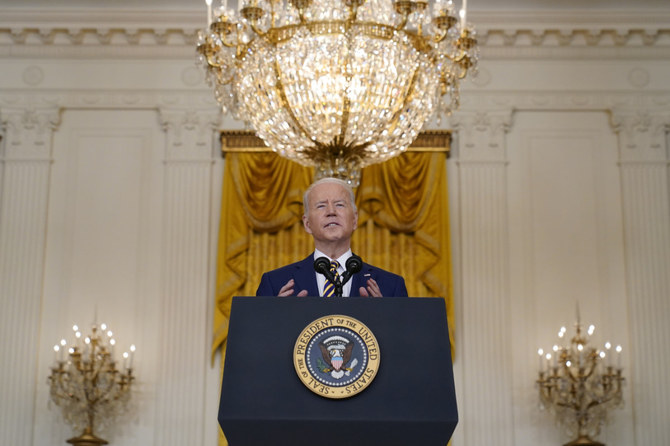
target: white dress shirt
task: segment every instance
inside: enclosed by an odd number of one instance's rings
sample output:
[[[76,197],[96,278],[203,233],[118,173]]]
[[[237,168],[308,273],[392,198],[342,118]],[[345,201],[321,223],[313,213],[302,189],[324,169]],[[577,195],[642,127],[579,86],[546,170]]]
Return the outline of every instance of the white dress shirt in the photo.
[[[346,271],[345,266],[347,261],[352,255],[352,251],[350,249],[337,259],[332,259],[317,249],[315,249],[314,254],[314,260],[320,257],[325,257],[329,259],[329,261],[336,260],[339,264],[337,271],[340,276]],[[326,278],[324,275],[315,271],[319,295],[323,297]],[[343,296],[348,297],[350,296],[352,281],[350,280],[343,285]]]

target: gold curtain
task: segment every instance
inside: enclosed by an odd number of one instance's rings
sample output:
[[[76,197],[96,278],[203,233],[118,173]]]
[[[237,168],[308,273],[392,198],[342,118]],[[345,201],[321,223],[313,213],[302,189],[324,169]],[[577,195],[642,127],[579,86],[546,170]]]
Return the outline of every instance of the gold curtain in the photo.
[[[352,239],[352,250],[366,262],[401,275],[405,278],[409,295],[419,297],[443,297],[446,303],[453,357],[454,316],[450,254],[448,200],[446,168],[447,150],[409,151],[386,162],[363,169],[360,185],[355,192],[359,215],[359,225]],[[256,150],[249,152],[231,152],[226,154],[217,261],[217,274],[212,355],[221,347],[224,355],[232,297],[238,295],[254,295],[263,272],[303,259],[313,250],[313,242],[302,226],[302,194],[312,181],[313,170],[280,157],[273,152]]]

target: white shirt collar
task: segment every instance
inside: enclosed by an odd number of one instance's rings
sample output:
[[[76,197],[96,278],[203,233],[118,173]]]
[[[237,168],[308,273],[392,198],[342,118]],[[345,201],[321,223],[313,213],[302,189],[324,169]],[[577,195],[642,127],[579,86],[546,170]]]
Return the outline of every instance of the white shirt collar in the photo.
[[[322,252],[315,248],[314,255],[315,260],[320,257],[327,257],[330,261],[335,260],[339,263],[338,272],[340,274],[344,273],[345,269],[346,262],[352,255],[351,248],[343,254],[343,255],[336,259],[332,259],[328,256]],[[325,275],[315,272],[316,276],[317,284],[320,296],[323,296],[323,290],[325,286]],[[343,285],[343,296],[349,297],[351,294],[352,279]]]

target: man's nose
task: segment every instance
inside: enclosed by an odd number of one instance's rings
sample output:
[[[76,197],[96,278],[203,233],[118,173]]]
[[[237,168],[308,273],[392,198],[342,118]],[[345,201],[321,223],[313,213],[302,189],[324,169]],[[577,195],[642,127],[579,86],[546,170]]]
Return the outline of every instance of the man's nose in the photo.
[[[328,203],[327,206],[327,215],[332,215],[336,214],[336,208],[334,204],[330,203]]]

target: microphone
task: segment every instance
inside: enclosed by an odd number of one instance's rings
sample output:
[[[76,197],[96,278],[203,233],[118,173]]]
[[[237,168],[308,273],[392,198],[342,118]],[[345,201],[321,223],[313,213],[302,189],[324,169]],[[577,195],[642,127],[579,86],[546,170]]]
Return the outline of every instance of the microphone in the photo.
[[[318,257],[314,263],[314,267],[315,271],[326,276],[327,279],[333,283],[335,283],[334,275],[330,270],[330,260],[325,257]]]
[[[358,272],[362,269],[362,261],[360,257],[354,254],[352,256],[345,262],[345,272],[336,279],[334,274],[330,270],[330,260],[325,257],[320,257],[315,260],[314,264],[314,268],[316,272],[324,275],[329,281],[335,285],[335,295],[341,298],[343,285],[350,279],[352,275]]]
[[[315,260],[314,265],[314,269],[319,273],[323,275],[334,285],[335,289],[335,297],[342,297],[343,292],[342,289],[342,278],[338,276],[337,281],[334,274],[330,270],[330,260],[325,257],[320,257]]]
[[[350,279],[352,275],[361,271],[362,267],[362,261],[360,257],[352,253],[352,256],[347,260],[345,265],[346,271],[342,275],[342,286]]]

